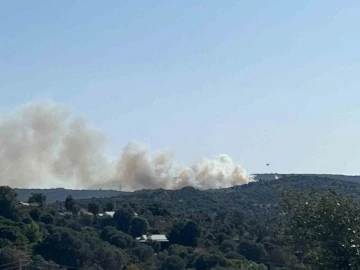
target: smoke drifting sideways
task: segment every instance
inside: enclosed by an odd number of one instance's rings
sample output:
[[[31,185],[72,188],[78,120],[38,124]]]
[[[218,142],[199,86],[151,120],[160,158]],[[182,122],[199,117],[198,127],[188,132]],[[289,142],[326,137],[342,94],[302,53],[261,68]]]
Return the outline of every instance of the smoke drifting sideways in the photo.
[[[221,188],[245,184],[251,180],[242,166],[238,165],[227,155],[220,155],[215,159],[202,158],[190,166],[186,167],[177,166],[173,160],[171,154],[164,152],[153,154],[139,144],[132,142],[126,144],[119,158],[111,158],[106,155],[105,135],[89,125],[85,119],[72,115],[69,110],[52,102],[47,102],[28,103],[0,121],[0,185],[7,185],[20,188],[43,188],[58,187],[91,189],[100,188],[121,189],[125,191],[160,188],[169,189],[176,189],[188,186],[192,186],[200,189]]]

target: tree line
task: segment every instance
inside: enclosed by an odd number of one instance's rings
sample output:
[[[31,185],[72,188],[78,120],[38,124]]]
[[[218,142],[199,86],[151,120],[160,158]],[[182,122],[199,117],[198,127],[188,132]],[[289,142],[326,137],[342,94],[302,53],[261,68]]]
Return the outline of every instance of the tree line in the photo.
[[[23,205],[18,202],[15,190],[4,186],[0,187],[0,265],[17,262],[22,259],[32,263],[48,263],[50,269],[189,269],[316,269],[360,269],[360,250],[359,227],[360,209],[356,198],[352,198],[333,190],[322,190],[327,180],[319,179],[320,192],[310,188],[305,192],[294,189],[278,191],[278,200],[269,199],[269,203],[265,203],[264,199],[251,201],[243,199],[251,194],[249,190],[260,192],[269,192],[269,186],[277,184],[259,182],[239,188],[207,192],[188,188],[170,193],[164,190],[142,191],[123,198],[94,198],[86,200],[75,200],[70,194],[64,202],[46,203],[47,197],[40,193],[35,193],[30,196],[28,201],[30,205]],[[169,243],[160,243],[155,241],[139,242],[138,236],[165,234]],[[228,204],[224,195],[231,192],[242,198],[238,198],[235,204]],[[100,215],[106,211],[115,211],[113,216]]]

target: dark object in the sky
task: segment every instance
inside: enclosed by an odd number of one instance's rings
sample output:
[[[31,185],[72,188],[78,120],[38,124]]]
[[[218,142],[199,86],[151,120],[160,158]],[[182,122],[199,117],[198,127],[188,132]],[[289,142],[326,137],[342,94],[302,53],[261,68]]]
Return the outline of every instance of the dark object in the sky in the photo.
[[[271,164],[267,163],[266,166],[269,166]]]

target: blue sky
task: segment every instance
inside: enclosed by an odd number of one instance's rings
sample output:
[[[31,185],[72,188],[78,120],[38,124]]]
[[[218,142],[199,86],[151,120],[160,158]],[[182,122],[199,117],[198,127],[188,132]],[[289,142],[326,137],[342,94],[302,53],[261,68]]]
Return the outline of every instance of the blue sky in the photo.
[[[94,126],[104,131],[109,140],[109,151],[114,155],[120,152],[125,143],[130,140],[140,141],[154,149],[172,149],[180,163],[186,163],[202,156],[215,156],[223,152],[242,162],[250,173],[272,171],[283,172],[360,174],[360,157],[358,153],[360,129],[360,75],[360,3],[355,1],[126,1],[5,1],[0,10],[0,111],[3,116],[22,104],[47,98],[71,108],[74,113],[85,117]],[[272,163],[271,168],[266,168],[266,162]]]

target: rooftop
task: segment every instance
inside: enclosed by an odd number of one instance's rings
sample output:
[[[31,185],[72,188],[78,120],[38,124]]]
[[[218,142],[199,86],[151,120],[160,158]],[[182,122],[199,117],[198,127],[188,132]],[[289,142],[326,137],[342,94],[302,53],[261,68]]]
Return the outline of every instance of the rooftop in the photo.
[[[108,216],[113,217],[115,213],[115,211],[106,211],[103,213],[98,214],[99,217]]]
[[[137,238],[137,240],[139,240],[141,242],[153,241],[158,242],[168,242],[168,240],[166,236],[167,235],[159,234],[156,234],[152,235],[148,235],[150,236],[142,235],[142,236]]]

